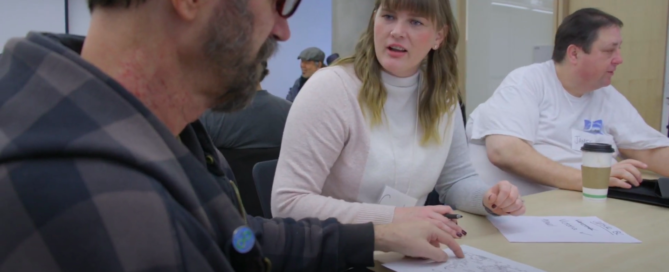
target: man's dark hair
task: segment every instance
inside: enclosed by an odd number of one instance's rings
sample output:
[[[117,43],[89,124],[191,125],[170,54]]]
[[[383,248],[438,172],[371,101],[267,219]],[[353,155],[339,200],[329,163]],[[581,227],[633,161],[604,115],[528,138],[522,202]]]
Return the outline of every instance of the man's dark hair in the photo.
[[[88,0],[88,6],[91,12],[92,11],[93,11],[95,7],[112,7],[119,6],[130,7],[131,4],[140,4],[145,2],[148,0]]]
[[[567,49],[572,44],[581,48],[586,53],[590,53],[592,44],[598,39],[598,30],[612,26],[623,27],[623,22],[614,16],[594,8],[585,8],[577,11],[564,18],[557,31],[555,37],[555,42],[552,57],[553,61],[560,63],[564,60]]]
[[[261,75],[259,81],[260,82],[262,82],[267,75],[269,74],[269,70],[267,68],[267,61],[263,61],[262,63],[261,61],[262,70]]]

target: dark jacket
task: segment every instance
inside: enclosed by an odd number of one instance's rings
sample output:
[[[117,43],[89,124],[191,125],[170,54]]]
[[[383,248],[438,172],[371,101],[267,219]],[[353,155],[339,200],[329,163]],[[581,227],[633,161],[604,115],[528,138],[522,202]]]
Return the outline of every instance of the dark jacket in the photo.
[[[30,33],[27,38],[9,40],[0,59],[0,231],[0,271],[264,271],[271,265],[274,271],[335,271],[351,265],[372,265],[373,229],[371,225],[343,225],[335,221],[277,219],[271,220],[242,216],[243,208],[236,196],[235,188],[225,175],[220,154],[215,149],[200,123],[194,122],[176,138],[145,106],[118,83],[79,57],[77,53],[42,34]],[[256,240],[250,252],[242,254],[233,249],[232,234],[246,225],[251,228]]]
[[[289,93],[287,94],[286,99],[287,100],[291,102],[295,102],[294,101],[307,79],[306,79],[302,76],[297,79],[296,80],[293,86],[289,89]]]

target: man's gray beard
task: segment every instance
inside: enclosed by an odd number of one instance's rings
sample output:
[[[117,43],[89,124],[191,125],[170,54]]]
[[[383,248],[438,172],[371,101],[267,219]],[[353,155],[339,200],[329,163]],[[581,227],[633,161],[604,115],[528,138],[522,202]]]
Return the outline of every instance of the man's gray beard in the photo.
[[[214,90],[213,97],[215,101],[212,110],[218,112],[231,112],[243,109],[251,102],[256,92],[256,88],[262,72],[258,68],[261,62],[270,58],[275,52],[278,46],[276,39],[270,38],[262,45],[258,53],[254,57],[251,51],[253,47],[251,38],[253,33],[253,15],[248,9],[247,0],[236,0],[232,1],[223,1],[217,9],[211,24],[209,38],[205,45],[205,51],[208,59],[213,62],[213,72],[221,76],[220,89]]]
[[[218,100],[217,104],[212,109],[214,112],[232,112],[244,109],[244,108],[250,104],[256,93],[257,86],[264,69],[261,66],[261,62],[265,61],[273,55],[277,47],[277,41],[273,38],[269,38],[263,45],[259,51],[255,60],[250,64],[242,65],[236,72],[232,82],[227,88],[227,92],[222,96]]]

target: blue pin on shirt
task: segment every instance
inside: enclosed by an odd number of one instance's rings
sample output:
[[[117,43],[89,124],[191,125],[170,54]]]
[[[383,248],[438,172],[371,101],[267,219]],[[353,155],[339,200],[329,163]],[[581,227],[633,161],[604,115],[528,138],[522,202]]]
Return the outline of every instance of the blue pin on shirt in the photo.
[[[255,243],[255,238],[254,234],[250,228],[246,226],[241,226],[236,229],[233,233],[233,238],[232,240],[233,246],[237,252],[244,254],[249,252],[253,247]]]

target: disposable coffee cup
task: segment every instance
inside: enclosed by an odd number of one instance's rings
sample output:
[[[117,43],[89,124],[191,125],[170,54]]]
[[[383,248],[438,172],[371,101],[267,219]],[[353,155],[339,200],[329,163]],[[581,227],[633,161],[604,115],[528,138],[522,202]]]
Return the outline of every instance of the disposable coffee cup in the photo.
[[[581,170],[582,174],[582,185],[583,199],[589,201],[605,201],[607,197],[612,161],[612,154],[615,152],[611,145],[602,143],[587,143],[582,146],[581,150],[583,154]]]

